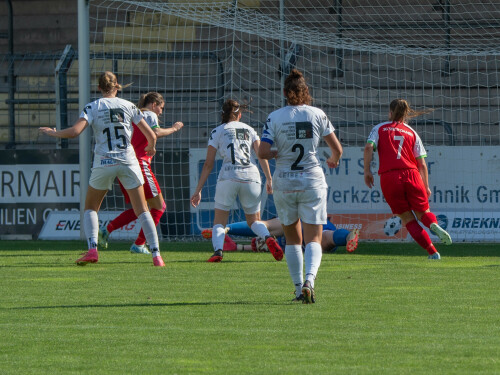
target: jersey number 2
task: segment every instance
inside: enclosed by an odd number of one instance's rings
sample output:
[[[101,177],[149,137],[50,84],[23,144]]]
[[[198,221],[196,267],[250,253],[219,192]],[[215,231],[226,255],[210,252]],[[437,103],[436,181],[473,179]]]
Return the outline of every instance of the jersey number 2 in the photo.
[[[303,167],[298,165],[302,159],[304,155],[304,146],[301,144],[294,144],[292,147],[292,152],[294,152],[298,149],[299,150],[299,154],[295,162],[292,164],[291,169],[292,170],[302,170],[305,168]]]

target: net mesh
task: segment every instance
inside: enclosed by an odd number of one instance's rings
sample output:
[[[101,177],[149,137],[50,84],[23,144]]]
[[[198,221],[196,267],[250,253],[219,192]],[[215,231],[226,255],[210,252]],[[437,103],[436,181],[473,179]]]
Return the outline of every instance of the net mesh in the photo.
[[[411,122],[432,156],[450,147],[458,151],[458,163],[483,162],[475,147],[497,146],[500,142],[499,56],[500,24],[500,1],[439,0],[425,1],[325,1],[319,0],[281,1],[130,1],[94,0],[90,2],[91,18],[91,68],[94,76],[104,70],[114,70],[122,83],[134,82],[121,96],[134,102],[146,91],[159,91],[167,101],[162,126],[169,126],[176,121],[184,121],[185,127],[178,133],[159,140],[154,169],[162,187],[168,208],[161,227],[164,238],[184,238],[198,234],[200,228],[211,226],[213,203],[217,170],[213,173],[202,192],[203,199],[199,211],[189,207],[189,197],[196,184],[204,158],[209,132],[219,124],[221,103],[229,97],[249,104],[252,112],[245,114],[243,121],[255,127],[260,132],[268,114],[283,105],[282,81],[292,68],[300,69],[307,79],[315,105],[324,110],[331,120],[346,151],[340,167],[334,174],[363,185],[359,167],[361,150],[372,127],[387,118],[389,101],[402,96],[416,109],[434,108],[433,112]],[[463,198],[459,190],[471,180],[482,181],[489,187],[489,171],[474,166],[465,174],[455,174],[435,188],[436,196],[430,206],[443,211],[452,209],[454,213],[473,211],[487,212],[493,210],[490,203],[498,203],[498,192],[488,191],[488,199],[469,204],[476,189]],[[345,193],[351,185],[339,188],[341,198],[330,197],[329,211],[345,215],[370,211],[384,218],[389,214],[388,206],[373,199],[363,206],[354,192]],[[117,189],[107,200],[104,208],[112,210],[121,209],[124,203]],[[271,196],[265,202],[264,219],[275,215]],[[230,220],[244,220],[241,212],[235,209]]]

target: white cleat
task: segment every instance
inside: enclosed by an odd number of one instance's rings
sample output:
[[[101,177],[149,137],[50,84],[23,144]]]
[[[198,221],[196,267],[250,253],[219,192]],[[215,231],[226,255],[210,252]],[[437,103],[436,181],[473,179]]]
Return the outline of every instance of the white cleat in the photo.
[[[437,236],[438,236],[442,243],[447,245],[451,245],[452,244],[452,240],[449,234],[442,228],[437,224],[433,222],[430,226],[430,230]]]
[[[441,259],[440,254],[437,252],[433,254],[428,256],[428,259],[437,260]]]

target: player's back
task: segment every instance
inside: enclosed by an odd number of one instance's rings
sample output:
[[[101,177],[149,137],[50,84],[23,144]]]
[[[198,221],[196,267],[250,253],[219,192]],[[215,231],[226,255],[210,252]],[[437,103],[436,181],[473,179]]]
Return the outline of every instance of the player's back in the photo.
[[[87,105],[84,110],[84,116],[92,126],[96,143],[94,151],[97,155],[108,157],[122,161],[126,161],[131,157],[135,157],[134,149],[131,147],[132,125],[132,121],[140,121],[143,117],[141,112],[137,109],[135,105],[126,100],[114,97],[116,98],[101,98]]]
[[[209,145],[215,147],[223,161],[221,169],[219,173],[219,179],[230,179],[255,181],[260,182],[260,175],[256,163],[256,157],[253,148],[253,143],[259,139],[254,129],[247,124],[237,121],[231,121],[220,125],[213,130],[210,136]]]
[[[322,137],[333,131],[333,127],[324,113],[321,109],[307,105],[287,106],[273,112],[269,115],[262,139],[272,139],[272,144],[277,148],[276,167],[272,185],[279,190],[293,190],[316,189],[327,187],[317,152],[319,143]]]
[[[379,174],[392,170],[405,169],[417,169],[416,157],[421,157],[426,155],[425,149],[417,133],[411,127],[406,124],[401,122],[390,121],[379,124],[373,128],[367,141],[374,144],[374,149],[378,151],[379,157]]]

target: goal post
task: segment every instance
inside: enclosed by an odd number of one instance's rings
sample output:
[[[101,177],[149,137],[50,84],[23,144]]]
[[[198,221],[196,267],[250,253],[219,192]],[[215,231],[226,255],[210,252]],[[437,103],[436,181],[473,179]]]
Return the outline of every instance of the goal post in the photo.
[[[134,102],[146,91],[159,91],[167,101],[161,126],[170,126],[176,121],[183,121],[185,126],[181,131],[158,141],[158,152],[153,165],[167,203],[167,211],[159,224],[164,240],[198,238],[200,228],[211,226],[216,178],[215,170],[202,191],[202,203],[199,209],[190,208],[189,198],[196,184],[203,163],[209,132],[220,123],[221,102],[230,97],[250,105],[251,111],[241,119],[261,132],[268,114],[284,104],[282,89],[284,77],[294,66],[304,73],[316,106],[324,110],[332,122],[345,151],[338,169],[325,171],[329,185],[328,210],[336,224],[344,228],[362,227],[362,237],[377,240],[406,240],[405,227],[390,235],[384,234],[384,227],[391,215],[377,184],[371,191],[363,185],[362,150],[372,126],[387,119],[390,100],[399,97],[407,99],[414,108],[435,110],[410,122],[421,137],[427,150],[432,194],[430,200],[431,208],[456,239],[467,241],[500,241],[500,193],[498,185],[498,147],[500,139],[500,49],[497,42],[500,38],[500,7],[498,1],[442,0],[393,1],[387,0],[350,2],[339,0],[218,0],[123,1],[113,0],[90,0],[90,67],[91,83],[102,70],[113,70],[122,83],[134,83],[120,95]],[[115,187],[101,209],[113,211],[125,208],[120,191]],[[265,199],[262,215],[265,220],[276,214],[271,196]],[[234,209],[230,220],[245,220],[242,211]]]

